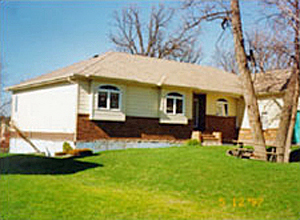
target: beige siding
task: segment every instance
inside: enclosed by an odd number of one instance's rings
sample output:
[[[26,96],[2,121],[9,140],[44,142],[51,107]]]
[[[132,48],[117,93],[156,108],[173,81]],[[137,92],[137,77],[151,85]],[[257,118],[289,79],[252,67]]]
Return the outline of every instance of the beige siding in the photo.
[[[90,112],[90,103],[89,99],[90,83],[86,81],[80,81],[79,84],[79,98],[78,113],[83,114],[89,114]]]
[[[207,99],[206,110],[206,114],[209,115],[216,115],[216,111],[217,101],[219,99],[225,99],[228,101],[229,109],[228,116],[236,116],[237,114],[237,109],[236,111],[237,105],[237,99],[232,97],[219,94],[209,93],[208,92],[206,99]]]
[[[160,88],[151,86],[135,85],[131,83],[121,83],[114,81],[105,80],[101,81],[96,81],[92,82],[92,99],[89,93],[89,86],[88,82],[79,82],[79,113],[90,114],[92,119],[99,120],[111,120],[122,121],[126,120],[125,116],[160,118],[160,122],[163,123],[186,124],[192,117],[192,103],[193,93],[191,89],[185,89],[173,87],[166,87]],[[99,86],[104,84],[110,84],[119,87],[122,91],[122,107],[121,111],[117,112],[99,110],[96,105],[97,101],[97,90]],[[216,104],[218,99],[222,98],[227,100],[229,104],[229,116],[237,116],[237,108],[239,108],[238,100],[239,99],[224,95],[215,93],[208,93],[207,95],[206,114],[211,115],[216,115]],[[166,95],[171,92],[176,92],[181,93],[184,97],[185,111],[183,115],[169,115],[165,113]]]
[[[12,113],[12,119],[20,129],[24,131],[41,132],[53,132],[74,133],[76,124],[77,90],[78,89],[77,84],[69,84],[50,86],[33,90],[27,90],[13,94]]]
[[[145,117],[149,117],[158,118],[159,116],[158,112],[159,110],[159,90],[156,88],[147,87],[127,86],[126,107],[126,115],[131,116]]]
[[[138,86],[131,83],[126,84],[116,83],[114,81],[104,80],[102,81],[95,81],[91,83],[92,99],[89,93],[89,83],[84,81],[79,82],[79,106],[78,112],[84,114],[91,114],[91,119],[100,120],[124,121],[126,116],[161,118],[161,123],[187,123],[187,119],[192,119],[192,92],[187,89],[170,88],[164,89],[148,86]],[[99,86],[104,84],[108,84],[118,86],[122,91],[122,106],[121,111],[106,111],[97,109],[96,102],[97,104],[97,90]],[[182,116],[172,116],[164,114],[165,96],[170,92],[178,92],[184,95],[185,99],[185,114]]]

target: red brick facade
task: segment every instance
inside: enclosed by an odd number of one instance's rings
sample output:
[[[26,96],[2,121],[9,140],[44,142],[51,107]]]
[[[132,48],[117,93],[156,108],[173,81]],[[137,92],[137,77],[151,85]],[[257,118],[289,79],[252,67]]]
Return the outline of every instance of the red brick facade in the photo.
[[[231,141],[237,138],[236,121],[236,117],[225,117],[209,115],[206,115],[206,128],[205,132],[211,133],[214,132],[222,132],[222,141],[225,142],[233,142]]]
[[[118,139],[122,138],[129,139],[159,140],[178,140],[189,139],[191,135],[193,129],[191,120],[187,125],[160,124],[159,119],[155,118],[151,118],[131,117],[127,116],[125,122],[101,121],[93,121],[89,119],[89,115],[85,114],[79,114],[77,122],[77,141],[90,141],[102,139]]]

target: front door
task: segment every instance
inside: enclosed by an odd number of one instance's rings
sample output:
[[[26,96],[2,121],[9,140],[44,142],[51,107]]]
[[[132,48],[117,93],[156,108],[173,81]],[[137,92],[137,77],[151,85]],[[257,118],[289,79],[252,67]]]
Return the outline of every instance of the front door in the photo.
[[[193,103],[193,120],[194,130],[198,130],[203,132],[205,129],[205,124],[206,106],[206,95],[204,94],[194,94]]]

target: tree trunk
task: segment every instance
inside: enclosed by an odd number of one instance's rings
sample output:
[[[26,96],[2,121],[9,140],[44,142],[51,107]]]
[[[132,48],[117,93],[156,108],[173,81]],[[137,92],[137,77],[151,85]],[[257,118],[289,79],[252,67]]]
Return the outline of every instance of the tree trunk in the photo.
[[[289,161],[290,151],[291,145],[294,129],[296,118],[298,106],[299,92],[299,72],[294,75],[297,75],[297,81],[295,84],[295,92],[293,96],[293,103],[291,121],[289,127],[287,138],[285,145],[283,162],[288,163]]]
[[[235,49],[236,59],[238,64],[239,72],[240,73],[243,86],[243,90],[245,103],[247,109],[249,121],[251,129],[254,144],[255,156],[258,159],[262,160],[266,160],[266,156],[265,141],[263,134],[262,128],[257,101],[251,77],[251,72],[248,66],[247,58],[244,45],[244,40],[242,31],[242,27],[240,15],[239,2],[238,0],[232,0],[231,2],[232,24],[232,28],[233,32]]]
[[[292,74],[291,74],[283,100],[284,100],[284,105],[281,113],[280,122],[276,137],[276,144],[278,147],[278,152],[279,154],[277,162],[289,162],[289,156],[292,138],[293,131],[295,124],[299,95],[299,88],[300,66],[300,34],[299,35],[300,27],[300,23],[298,19],[295,23],[296,23],[294,44],[295,55],[294,56],[294,64],[292,68]],[[297,0],[295,1],[296,11],[296,15],[300,15],[299,1]]]
[[[278,150],[279,156],[277,162],[288,162],[289,158],[289,152],[291,144],[293,129],[294,128],[297,109],[299,93],[299,71],[293,66],[292,74],[289,81],[288,86],[283,98],[284,102],[284,106],[283,106],[281,114],[280,121],[276,137],[276,145],[278,146]]]

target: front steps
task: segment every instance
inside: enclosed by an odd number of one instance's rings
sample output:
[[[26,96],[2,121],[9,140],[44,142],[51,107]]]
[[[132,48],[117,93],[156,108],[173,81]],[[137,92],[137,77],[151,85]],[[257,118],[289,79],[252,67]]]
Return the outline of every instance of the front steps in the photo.
[[[191,139],[195,139],[202,143],[203,146],[217,146],[222,145],[222,133],[220,132],[215,132],[209,133],[205,132],[203,133],[199,131],[194,131],[193,130]]]

